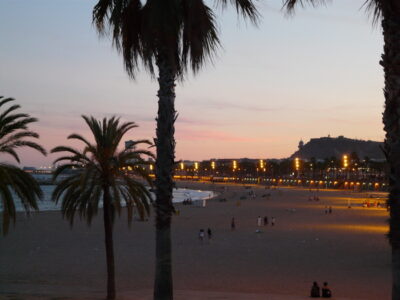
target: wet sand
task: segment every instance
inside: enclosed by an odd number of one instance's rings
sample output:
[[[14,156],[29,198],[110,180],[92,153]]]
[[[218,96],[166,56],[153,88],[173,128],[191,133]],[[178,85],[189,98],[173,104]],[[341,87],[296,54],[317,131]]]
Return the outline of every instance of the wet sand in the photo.
[[[318,191],[320,201],[309,201],[310,192],[305,189],[282,188],[271,190],[253,186],[256,198],[249,197],[250,190],[240,185],[229,185],[226,191],[221,184],[178,182],[178,186],[218,191],[222,194],[214,200],[208,201],[207,206],[176,204],[181,214],[174,217],[172,230],[174,287],[176,299],[241,299],[256,300],[260,299],[283,300],[307,299],[312,281],[328,281],[334,295],[333,299],[356,299],[377,300],[390,298],[391,277],[390,270],[390,248],[385,237],[387,212],[380,208],[362,208],[361,203],[368,195],[364,193],[353,193],[341,191]],[[78,219],[71,230],[67,221],[62,220],[60,212],[39,212],[29,218],[20,213],[16,227],[12,229],[7,237],[0,237],[0,299],[103,299],[105,295],[106,272],[103,229],[101,213],[90,227]],[[151,299],[154,270],[154,213],[148,222],[134,222],[129,230],[124,214],[115,224],[114,239],[116,262],[116,280],[119,299]],[[276,217],[276,225],[257,227],[257,216]],[[199,228],[213,230],[213,240],[201,243],[198,238]],[[230,221],[233,216],[236,221],[236,230],[231,232]],[[332,206],[333,214],[325,214],[325,206]],[[346,208],[350,197],[352,209]],[[219,198],[226,198],[227,202],[219,202]],[[261,197],[270,192],[270,197]],[[244,195],[247,199],[239,200]]]

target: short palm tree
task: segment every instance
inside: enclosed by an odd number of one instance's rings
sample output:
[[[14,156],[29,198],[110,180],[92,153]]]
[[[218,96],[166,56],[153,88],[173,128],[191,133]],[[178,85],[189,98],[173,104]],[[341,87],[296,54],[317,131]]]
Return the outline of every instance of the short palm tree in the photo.
[[[157,66],[159,87],[158,94],[158,109],[156,135],[155,143],[157,154],[155,173],[156,199],[155,207],[156,211],[156,265],[154,295],[154,299],[173,299],[170,227],[172,214],[174,210],[172,202],[173,176],[175,153],[174,124],[177,117],[175,109],[175,85],[177,78],[182,78],[186,71],[190,69],[195,73],[213,56],[219,45],[219,41],[214,12],[201,0],[99,0],[93,11],[93,20],[101,34],[108,32],[107,27],[111,29],[114,45],[123,55],[126,70],[130,76],[134,77],[140,63],[153,77]],[[236,8],[238,13],[256,22],[259,14],[251,0],[233,0],[229,2]],[[227,0],[215,0],[223,9],[228,5]]]
[[[385,75],[385,85],[384,89],[385,101],[385,108],[383,116],[384,129],[386,133],[384,146],[384,150],[390,167],[389,174],[389,194],[388,203],[390,207],[390,228],[388,236],[392,249],[392,275],[393,279],[392,292],[392,299],[400,300],[400,125],[400,29],[400,0],[362,0],[366,6],[368,11],[372,12],[375,22],[380,20],[382,25],[384,41],[384,52],[380,63],[383,67]],[[291,12],[298,4],[302,5],[307,2],[313,5],[326,2],[322,0],[285,0],[285,6]]]
[[[118,146],[126,133],[137,126],[132,122],[120,123],[119,119],[114,117],[100,121],[90,117],[82,116],[93,135],[94,143],[89,142],[86,138],[78,134],[71,134],[68,139],[78,140],[84,144],[83,150],[79,150],[65,146],[60,146],[52,149],[52,153],[66,152],[66,154],[56,159],[54,163],[61,163],[54,172],[54,180],[62,174],[71,174],[60,180],[55,189],[52,196],[55,201],[62,201],[62,213],[72,224],[76,212],[90,224],[92,217],[97,214],[99,206],[103,203],[103,212],[107,266],[107,299],[115,299],[115,286],[113,240],[113,222],[116,212],[120,212],[122,206],[126,204],[128,215],[128,221],[132,222],[133,210],[135,206],[141,216],[149,211],[149,204],[151,196],[143,181],[151,186],[151,180],[144,167],[150,162],[144,160],[144,157],[153,157],[152,153],[146,150],[135,149],[141,144],[152,145],[148,140],[136,140],[123,150],[118,150]]]
[[[17,167],[6,163],[0,163],[0,203],[3,209],[2,216],[2,231],[4,235],[8,233],[9,225],[11,220],[16,221],[16,212],[14,200],[14,195],[18,196],[27,212],[31,209],[38,210],[37,202],[42,196],[42,192],[39,185],[35,179],[29,174]],[[10,154],[19,164],[20,160],[17,152],[17,148],[26,147],[32,148],[46,155],[46,151],[38,144],[29,139],[39,139],[38,134],[28,129],[28,125],[37,121],[37,119],[31,117],[27,114],[15,112],[21,107],[15,104],[5,108],[4,106],[14,101],[14,98],[5,98],[0,95],[0,109],[3,110],[0,114],[0,154]]]

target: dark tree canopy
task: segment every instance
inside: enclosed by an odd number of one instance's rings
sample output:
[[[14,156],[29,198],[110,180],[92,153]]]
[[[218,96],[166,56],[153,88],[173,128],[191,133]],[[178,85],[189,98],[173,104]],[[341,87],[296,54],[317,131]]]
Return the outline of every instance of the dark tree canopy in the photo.
[[[85,147],[81,150],[66,146],[60,146],[53,149],[51,153],[65,153],[53,163],[60,163],[53,175],[55,179],[67,171],[71,174],[60,181],[53,192],[53,199],[57,201],[62,200],[62,213],[72,224],[76,212],[90,223],[93,217],[97,214],[98,208],[103,197],[105,187],[110,188],[112,213],[120,212],[122,206],[126,205],[128,213],[128,221],[131,222],[134,208],[136,208],[141,216],[149,212],[151,197],[149,192],[139,178],[151,185],[151,179],[143,167],[151,163],[143,157],[154,157],[152,153],[135,147],[142,145],[152,145],[148,140],[138,140],[133,142],[126,148],[122,150],[117,149],[126,132],[138,126],[132,122],[120,123],[119,119],[115,117],[99,121],[91,117],[82,116],[93,134],[94,144],[79,134],[72,134],[67,138],[82,142]]]
[[[29,174],[17,167],[6,163],[0,163],[0,200],[3,211],[2,214],[2,228],[3,234],[7,234],[9,228],[9,224],[12,219],[15,223],[16,217],[16,209],[14,201],[16,195],[19,199],[28,213],[31,209],[38,210],[37,202],[42,196],[42,192],[39,185],[35,179]],[[27,114],[17,112],[21,105],[14,104],[6,108],[4,106],[12,103],[15,99],[0,97],[0,108],[2,111],[0,114],[0,154],[8,154],[18,162],[21,162],[17,152],[18,148],[27,147],[38,151],[44,155],[46,155],[44,148],[32,140],[40,138],[37,133],[29,130],[28,126],[38,120],[32,117]]]
[[[153,75],[158,56],[162,56],[175,71],[177,75],[182,75],[189,69],[196,73],[204,65],[207,60],[212,60],[213,56],[219,45],[218,34],[214,12],[201,0],[149,0],[143,3],[139,0],[99,0],[93,11],[93,20],[100,34],[106,33],[106,28],[111,30],[114,45],[123,55],[125,67],[129,75],[133,77],[140,63]],[[258,11],[251,0],[231,0],[230,2],[240,14],[256,23],[258,18]],[[216,0],[216,6],[227,7],[227,0]]]

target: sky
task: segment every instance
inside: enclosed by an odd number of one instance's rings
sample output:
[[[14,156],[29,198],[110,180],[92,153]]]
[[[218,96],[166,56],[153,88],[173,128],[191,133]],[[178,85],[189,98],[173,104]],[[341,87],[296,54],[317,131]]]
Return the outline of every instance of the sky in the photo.
[[[381,27],[372,25],[371,19],[362,7],[364,0],[334,0],[331,4],[317,8],[299,8],[294,16],[288,16],[281,10],[282,0],[260,1],[255,2],[262,16],[258,27],[237,17],[234,10],[216,11],[222,45],[214,62],[206,66],[195,76],[189,74],[184,82],[179,82],[176,89],[176,109],[179,115],[176,124],[176,159],[200,160],[214,158],[282,158],[290,156],[296,149],[299,141],[328,135],[382,141],[384,134],[381,120],[384,102],[383,91],[383,73],[379,62],[383,48]],[[123,120],[136,122],[139,126],[127,135],[127,139],[154,139],[158,83],[142,69],[134,81],[126,75],[121,57],[113,47],[109,38],[100,38],[91,22],[91,11],[97,0],[0,0],[0,95],[16,98],[23,110],[40,120],[30,127],[40,134],[40,143],[49,150],[58,145],[75,145],[65,138],[72,133],[90,135],[80,115],[92,115],[99,118],[117,115]],[[20,150],[22,160],[21,165],[28,166],[50,165],[55,158],[52,154],[44,157],[32,150]]]

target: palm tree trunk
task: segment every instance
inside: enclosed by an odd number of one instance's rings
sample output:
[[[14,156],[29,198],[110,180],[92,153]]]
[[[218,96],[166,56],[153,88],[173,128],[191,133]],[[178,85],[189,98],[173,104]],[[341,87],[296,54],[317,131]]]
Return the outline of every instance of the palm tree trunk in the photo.
[[[105,240],[106,251],[107,271],[107,300],[114,300],[116,295],[115,286],[115,269],[114,260],[113,237],[113,228],[112,213],[112,209],[110,200],[109,188],[105,186],[103,197],[103,212],[104,218]]]
[[[396,300],[400,299],[400,201],[399,203],[400,195],[400,5],[395,1],[383,1],[382,8],[382,24],[384,39],[384,52],[381,63],[384,69],[385,77],[385,87],[384,91],[385,97],[385,108],[383,116],[384,129],[386,133],[384,149],[389,165],[389,193],[388,204],[390,207],[390,222],[389,238],[392,249],[392,299]]]
[[[173,69],[169,67],[165,60],[160,55],[157,60],[159,71],[158,111],[156,135],[156,149],[157,153],[156,164],[156,178],[155,182],[156,190],[156,264],[154,290],[154,300],[173,300],[173,292],[171,246],[171,215],[174,209],[172,203],[173,177],[175,154],[174,124],[176,117],[176,112],[174,107],[175,97],[175,73]]]

